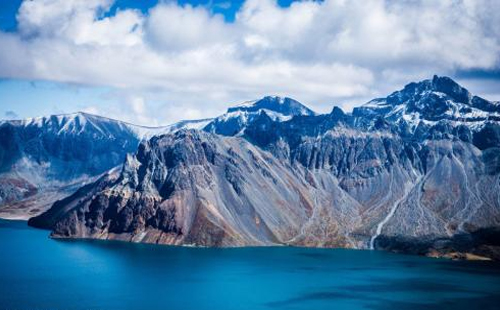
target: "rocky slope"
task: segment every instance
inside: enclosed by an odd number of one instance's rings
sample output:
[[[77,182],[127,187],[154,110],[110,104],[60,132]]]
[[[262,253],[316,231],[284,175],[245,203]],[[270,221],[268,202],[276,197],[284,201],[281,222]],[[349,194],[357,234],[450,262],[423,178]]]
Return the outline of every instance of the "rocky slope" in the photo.
[[[497,116],[499,104],[474,96],[451,79],[444,77],[435,78],[411,84],[385,98],[376,99],[358,108],[349,114],[336,107],[330,114],[318,115],[302,109],[291,118],[276,117],[275,112],[261,107],[252,111],[255,102],[227,112],[252,112],[235,129],[232,122],[226,129],[220,118],[206,126],[203,130],[182,130],[143,141],[134,155],[128,156],[121,171],[113,171],[56,204],[46,213],[31,220],[30,225],[52,229],[54,237],[83,237],[169,244],[192,244],[202,246],[233,246],[287,244],[309,246],[363,248],[379,248],[430,255],[464,256],[466,252],[499,259],[500,195],[500,126]]]

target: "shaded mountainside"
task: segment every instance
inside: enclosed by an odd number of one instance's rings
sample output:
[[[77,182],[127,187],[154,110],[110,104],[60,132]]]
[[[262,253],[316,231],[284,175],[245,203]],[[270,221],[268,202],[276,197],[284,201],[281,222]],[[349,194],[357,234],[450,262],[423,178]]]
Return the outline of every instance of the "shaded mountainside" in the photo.
[[[134,152],[139,142],[139,138],[134,126],[121,122],[84,113],[73,114],[44,117],[15,121],[0,121],[0,216],[10,218],[25,218],[38,214],[43,211],[58,199],[68,195],[84,184],[95,180],[97,176],[122,163],[127,152]]]
[[[431,255],[463,255],[467,252],[499,259],[498,228],[500,224],[500,128],[496,116],[498,104],[473,96],[449,78],[435,77],[431,80],[411,84],[387,97],[369,102],[349,114],[336,107],[330,114],[300,113],[289,119],[277,118],[266,109],[258,109],[239,129],[218,133],[210,124],[203,130],[182,130],[143,141],[134,155],[128,156],[121,171],[114,171],[57,203],[46,213],[31,220],[30,225],[51,229],[54,237],[81,237],[181,245],[216,246],[234,246],[283,244],[307,246],[363,248],[377,248]]]

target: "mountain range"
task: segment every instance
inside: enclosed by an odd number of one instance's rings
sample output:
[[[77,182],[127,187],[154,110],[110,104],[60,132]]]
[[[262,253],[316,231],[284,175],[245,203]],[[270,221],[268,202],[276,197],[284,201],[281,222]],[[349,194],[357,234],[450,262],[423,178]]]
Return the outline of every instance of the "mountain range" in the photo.
[[[230,107],[226,113],[213,119],[183,122],[159,128],[141,127],[82,113],[0,123],[0,217],[31,217],[29,225],[49,229],[54,238],[95,238],[177,245],[214,246],[256,246],[279,245],[383,249],[434,256],[465,257],[472,255],[500,259],[500,103],[475,96],[450,78],[435,76],[431,79],[410,84],[386,97],[375,99],[347,113],[335,106],[329,114],[318,114],[291,98],[268,97]]]
[[[22,120],[0,121],[0,217],[14,219],[26,219],[38,215],[49,208],[56,201],[65,197],[74,192],[80,187],[95,180],[109,170],[122,164],[126,154],[135,152],[141,140],[183,129],[203,129],[217,132],[229,133],[240,130],[257,115],[259,111],[266,111],[278,120],[290,119],[294,115],[314,113],[296,101],[286,98],[266,97],[251,103],[256,110],[240,105],[229,108],[227,113],[215,119],[188,120],[161,127],[144,127],[82,112],[71,114],[32,118]],[[274,104],[276,111],[265,108]]]

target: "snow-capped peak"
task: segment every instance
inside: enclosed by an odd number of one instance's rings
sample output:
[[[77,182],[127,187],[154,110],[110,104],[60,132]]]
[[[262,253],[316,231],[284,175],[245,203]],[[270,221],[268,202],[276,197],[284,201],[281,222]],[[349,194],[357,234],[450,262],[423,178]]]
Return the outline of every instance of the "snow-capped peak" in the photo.
[[[28,127],[35,127],[59,135],[78,135],[91,132],[92,134],[105,135],[109,135],[117,131],[128,131],[140,140],[149,138],[153,136],[169,133],[185,128],[203,129],[211,132],[237,134],[249,122],[261,113],[265,113],[272,119],[276,121],[285,121],[290,119],[295,116],[304,115],[313,115],[317,114],[297,101],[287,97],[271,96],[267,96],[257,100],[247,101],[237,105],[229,107],[226,113],[214,119],[190,120],[181,121],[167,126],[153,127],[141,126],[83,112],[29,118],[22,120],[12,120],[0,121],[0,125],[7,123],[15,126]]]
[[[287,97],[271,96],[266,96],[259,100],[247,101],[237,105],[228,108],[227,113],[238,111],[257,112],[264,109],[270,111],[276,112],[283,115],[287,116],[306,115],[315,115],[315,112],[314,112],[299,102],[293,99]]]
[[[496,102],[488,101],[478,96],[474,96],[466,89],[448,77],[442,77],[434,76],[433,79],[426,80],[416,83],[411,83],[407,85],[401,90],[393,93],[385,98],[378,98],[370,101],[357,109],[358,114],[361,111],[379,115],[383,114],[387,117],[400,116],[403,114],[413,114],[418,113],[420,117],[426,120],[435,121],[441,119],[449,119],[486,118],[492,115],[500,114],[500,105]]]
[[[382,117],[392,122],[408,124],[410,129],[414,129],[421,124],[428,126],[433,126],[446,121],[455,125],[465,125],[471,128],[480,128],[487,122],[500,120],[500,105],[496,102],[489,101],[477,96],[472,95],[469,91],[448,77],[441,77],[435,76],[431,79],[406,85],[403,89],[395,92],[385,98],[374,99],[352,111],[354,116]]]
[[[83,131],[88,125],[99,127],[97,124],[100,117],[84,113],[85,112],[76,112],[74,113],[54,115],[38,117],[34,117],[18,120],[9,120],[1,122],[3,123],[8,123],[16,126],[38,128],[53,132],[59,134],[70,133],[77,134]]]
[[[118,132],[124,131],[129,132],[139,138],[147,133],[159,130],[164,127],[158,128],[139,126],[125,122],[84,112],[76,112],[74,113],[62,114],[39,117],[35,117],[18,120],[8,120],[0,122],[0,124],[10,124],[17,127],[22,127],[35,128],[58,135],[73,135],[88,134],[104,136],[108,136]]]
[[[247,101],[240,104],[229,107],[226,113],[216,118],[207,125],[203,130],[225,135],[237,135],[242,133],[247,124],[251,122],[262,113],[267,114],[272,120],[281,122],[289,120],[295,116],[311,116],[317,114],[297,101],[288,97],[270,96],[266,96],[259,100]]]

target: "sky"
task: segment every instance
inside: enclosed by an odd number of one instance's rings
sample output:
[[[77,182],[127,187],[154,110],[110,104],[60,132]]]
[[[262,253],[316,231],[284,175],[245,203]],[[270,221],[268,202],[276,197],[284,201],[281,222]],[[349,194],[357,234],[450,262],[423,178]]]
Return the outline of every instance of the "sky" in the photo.
[[[347,111],[373,98],[385,96],[411,82],[431,78],[434,74],[450,76],[474,93],[490,100],[500,100],[500,0],[423,0],[407,1],[385,0],[325,0],[321,1],[223,0],[0,0],[0,120],[83,111],[143,125],[155,126],[169,124],[180,120],[213,117],[225,112],[228,106],[269,95],[288,96],[300,101],[319,113],[327,113],[336,105]]]

